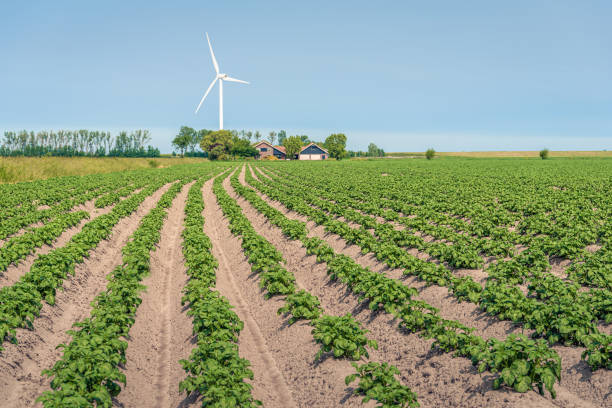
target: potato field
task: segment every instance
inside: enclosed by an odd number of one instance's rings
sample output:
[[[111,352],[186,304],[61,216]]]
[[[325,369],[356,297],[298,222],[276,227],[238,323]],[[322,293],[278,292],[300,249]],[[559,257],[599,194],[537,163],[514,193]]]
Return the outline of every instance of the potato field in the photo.
[[[302,162],[290,161],[204,162],[162,168],[68,177],[0,185],[0,407],[363,407],[612,407],[612,160],[606,158],[482,159],[447,157],[429,161],[422,159]]]

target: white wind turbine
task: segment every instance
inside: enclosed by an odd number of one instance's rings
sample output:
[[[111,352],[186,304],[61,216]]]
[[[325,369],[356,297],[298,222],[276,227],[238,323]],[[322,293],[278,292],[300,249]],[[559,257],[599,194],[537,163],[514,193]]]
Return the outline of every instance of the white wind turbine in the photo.
[[[208,42],[213,64],[216,72],[216,76],[206,91],[199,104],[195,111],[196,115],[197,114],[205,99],[213,87],[217,80],[219,80],[219,129],[222,130],[223,128],[223,81],[237,82],[239,83],[250,84],[248,82],[230,77],[226,74],[220,73],[218,64],[214,55],[210,40],[206,32],[206,37]]]

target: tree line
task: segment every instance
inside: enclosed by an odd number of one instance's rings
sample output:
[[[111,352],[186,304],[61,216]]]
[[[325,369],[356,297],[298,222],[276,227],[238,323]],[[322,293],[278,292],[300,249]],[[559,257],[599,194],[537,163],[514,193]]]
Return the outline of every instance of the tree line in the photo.
[[[277,141],[279,145],[287,138],[287,134],[285,130],[275,131],[270,131],[266,137],[259,131],[246,130],[227,130],[232,139],[232,145],[237,144],[236,149],[233,150],[228,148],[226,154],[230,156],[239,157],[244,157],[255,156],[258,152],[255,150],[245,149],[245,144],[250,144],[265,140],[274,145]],[[172,153],[177,153],[183,156],[191,157],[198,156],[208,157],[208,151],[200,146],[204,137],[216,131],[205,129],[197,130],[187,126],[182,126],[172,142],[172,146],[177,150]],[[307,136],[300,136],[305,141],[309,140]]]
[[[172,142],[173,147],[177,150],[181,156],[200,156],[207,157],[212,160],[220,160],[256,157],[259,152],[252,146],[257,142],[265,140],[273,145],[277,144],[285,147],[286,157],[293,160],[299,153],[302,147],[312,142],[324,147],[328,151],[331,158],[341,159],[350,156],[346,150],[346,136],[341,133],[329,135],[324,142],[313,141],[306,135],[294,135],[288,136],[286,130],[271,131],[264,137],[260,131],[242,130],[224,130],[214,131],[206,129],[197,130],[183,125]]]
[[[368,144],[368,151],[348,151],[348,156],[351,157],[385,157],[385,151],[373,143]]]
[[[160,157],[159,149],[147,144],[151,141],[150,130],[120,131],[114,138],[109,131],[92,131],[84,129],[76,130],[42,131],[37,132],[24,130],[16,132],[12,131],[6,131],[0,147],[0,156],[59,156],[72,157],[77,156],[100,157]]]

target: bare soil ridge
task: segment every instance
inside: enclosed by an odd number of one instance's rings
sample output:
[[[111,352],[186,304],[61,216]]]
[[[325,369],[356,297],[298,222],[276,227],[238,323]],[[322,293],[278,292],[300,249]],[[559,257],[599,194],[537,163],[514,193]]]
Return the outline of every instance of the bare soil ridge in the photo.
[[[106,275],[120,264],[122,257],[121,250],[138,226],[140,221],[155,205],[172,184],[167,184],[146,198],[136,211],[119,222],[113,229],[109,239],[100,243],[83,263],[77,264],[74,276],[69,276],[64,283],[63,290],[57,292],[55,306],[44,303],[39,317],[34,320],[33,330],[17,329],[18,344],[3,343],[5,350],[0,355],[0,389],[4,389],[2,407],[20,407],[41,406],[34,401],[41,393],[49,388],[50,378],[41,376],[41,371],[51,367],[62,354],[61,349],[56,349],[57,345],[69,341],[70,337],[66,332],[71,329],[73,324],[89,316],[93,299],[106,287]]]
[[[454,395],[462,394],[459,389],[465,390],[465,397],[470,399],[465,402],[454,400],[451,406],[481,406],[476,400],[476,395],[487,395],[486,405],[482,400],[483,405],[507,406],[508,401],[513,403],[509,406],[531,406],[536,403],[540,405],[552,404],[565,407],[606,406],[612,404],[612,379],[603,369],[592,373],[580,358],[581,348],[556,346],[556,350],[561,356],[563,361],[562,384],[557,386],[558,396],[556,400],[545,399],[534,392],[523,394],[495,391],[491,390],[491,380],[486,380],[486,387],[478,377],[475,384],[459,386]],[[410,285],[414,283],[419,291],[419,298],[428,302],[433,301],[432,305],[439,308],[443,316],[455,319],[471,327],[476,327],[478,335],[505,337],[504,328],[505,322],[501,322],[489,316],[479,316],[481,311],[475,311],[475,315],[468,311],[471,304],[457,302],[445,292],[444,288],[426,287],[412,278],[406,279],[401,275],[401,271],[390,271],[383,263],[368,255],[361,255],[358,247],[349,244],[340,237],[326,232],[323,227],[319,226],[258,192],[266,202],[290,218],[306,222],[309,236],[316,236],[324,240],[337,252],[351,257],[363,266],[401,280]],[[468,376],[479,377],[474,367],[466,359],[454,358],[448,354],[439,356],[448,360],[433,364],[444,372],[453,372],[453,367],[460,367],[457,371],[463,374],[457,378],[453,376],[452,384],[464,381]],[[441,384],[435,391],[428,389],[425,393],[411,383],[407,384],[420,396],[419,401],[423,401],[422,395],[438,397],[448,388],[448,378],[441,380]],[[379,332],[390,338],[394,328],[390,325],[386,331]],[[536,399],[526,404],[524,395],[534,395]],[[448,400],[439,401],[435,400],[430,404],[449,404]],[[433,373],[429,372],[425,376],[431,382]],[[278,229],[265,221],[268,229]],[[503,396],[503,401],[494,402],[498,396]],[[404,373],[401,362],[397,367]],[[508,332],[517,331],[509,326]],[[239,180],[246,185],[243,176]],[[414,368],[410,368],[410,372],[414,372]],[[429,363],[421,362],[423,366]],[[414,350],[420,349],[415,346]]]
[[[24,259],[8,267],[6,271],[0,273],[0,288],[11,285],[17,282],[21,276],[28,272],[33,264],[39,256],[49,253],[53,250],[64,246],[69,242],[72,237],[81,231],[85,224],[99,217],[112,211],[114,205],[108,206],[104,208],[95,208],[94,204],[97,199],[93,199],[73,208],[70,212],[82,211],[87,211],[90,215],[89,219],[85,219],[75,226],[67,229],[49,245],[44,245],[36,249]],[[21,235],[27,230],[23,228],[21,234],[15,234],[15,236]],[[37,226],[42,226],[42,223],[37,223]],[[128,197],[122,197],[121,200],[124,200]],[[139,191],[132,193],[135,194],[142,189],[137,190]]]
[[[192,324],[186,310],[181,304],[182,291],[188,280],[182,254],[182,234],[187,193],[193,182],[184,186],[173,202],[161,231],[161,238],[156,250],[151,255],[150,275],[142,281],[146,288],[142,296],[142,302],[138,308],[134,324],[130,330],[126,355],[127,364],[124,370],[127,384],[117,398],[117,405],[127,407],[175,407],[188,405],[179,391],[179,382],[186,376],[178,360],[188,358],[193,345]]]
[[[302,321],[289,326],[285,317],[277,315],[276,311],[285,303],[281,297],[276,297],[266,300],[262,291],[259,287],[259,278],[253,274],[242,252],[239,239],[233,237],[227,228],[227,221],[223,220],[219,229],[221,235],[214,238],[214,241],[220,238],[226,245],[231,242],[231,248],[226,246],[226,258],[230,263],[234,281],[238,290],[225,286],[230,282],[222,283],[223,274],[219,274],[218,285],[220,292],[227,296],[239,294],[246,306],[244,310],[236,309],[238,314],[248,327],[246,314],[251,314],[254,324],[258,327],[272,358],[287,386],[289,393],[278,391],[281,396],[289,395],[294,402],[293,406],[306,407],[322,407],[337,406],[339,401],[343,401],[345,406],[360,406],[359,399],[353,398],[347,399],[348,391],[344,383],[344,377],[352,372],[352,368],[348,362],[328,359],[320,363],[314,363],[314,357],[319,348],[313,340],[310,326]],[[265,400],[269,396],[261,392],[263,386],[266,390],[270,385],[265,376],[264,368],[258,360],[253,346],[248,344],[250,335],[244,330],[240,337],[240,351],[243,356],[251,361],[255,375],[254,388],[254,396],[262,400],[265,406],[280,407],[279,400]],[[239,303],[230,297],[231,304],[237,305]],[[223,183],[226,190],[229,180],[227,178]],[[216,234],[210,233],[211,239]],[[207,201],[207,208],[211,208]]]

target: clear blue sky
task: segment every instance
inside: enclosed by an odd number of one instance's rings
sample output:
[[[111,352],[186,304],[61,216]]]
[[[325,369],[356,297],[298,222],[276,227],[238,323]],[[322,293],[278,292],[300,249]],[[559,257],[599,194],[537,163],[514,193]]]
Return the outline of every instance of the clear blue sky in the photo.
[[[225,85],[225,128],[262,130],[286,129],[289,134],[305,133],[318,140],[337,130],[347,133],[350,149],[365,149],[371,140],[387,151],[421,151],[431,146],[440,151],[459,150],[612,149],[612,1],[531,0],[506,2],[492,1],[337,1],[331,2],[205,1],[3,1],[0,5],[0,130],[79,128],[108,130],[150,128],[156,145],[169,152],[172,137],[181,125],[215,129],[218,125],[218,91],[212,93],[197,117],[193,110],[215,74],[203,34],[208,30],[222,71],[252,83]]]

